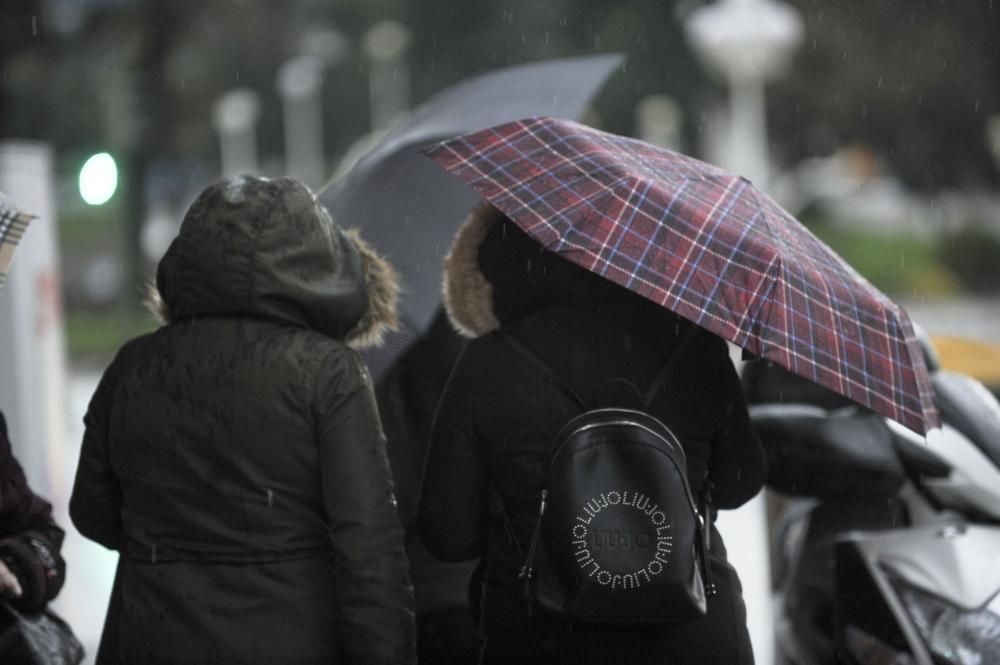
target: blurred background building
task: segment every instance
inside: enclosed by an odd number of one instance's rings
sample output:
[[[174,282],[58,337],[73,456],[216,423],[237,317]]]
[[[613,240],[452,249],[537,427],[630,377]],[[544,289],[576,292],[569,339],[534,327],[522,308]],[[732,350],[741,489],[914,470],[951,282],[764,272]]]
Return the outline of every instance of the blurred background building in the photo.
[[[100,371],[123,340],[154,325],[139,308],[144,286],[194,194],[219,175],[242,171],[297,175],[317,188],[349,167],[402,113],[451,82],[499,66],[575,54],[623,51],[628,60],[595,101],[586,122],[731,166],[769,191],[875,284],[908,306],[916,321],[946,339],[943,360],[973,369],[1000,390],[1000,41],[1000,6],[989,0],[954,3],[889,0],[867,3],[664,0],[285,0],[20,0],[0,3],[0,147],[13,142],[44,156],[47,182],[22,194],[52,230],[55,254],[41,280],[28,275],[0,295],[0,317],[22,316],[24,298],[42,303],[66,331],[24,353],[45,353],[50,371],[67,376],[66,404],[57,428],[68,429],[65,447],[18,432],[33,482],[64,502],[68,470],[75,466],[82,411]],[[95,564],[85,572],[71,567],[69,593],[60,601],[89,641],[96,640],[109,582],[97,547],[73,541]],[[710,19],[724,10],[736,12],[750,33]],[[66,370],[50,348],[65,339]],[[34,263],[21,255],[11,274]]]

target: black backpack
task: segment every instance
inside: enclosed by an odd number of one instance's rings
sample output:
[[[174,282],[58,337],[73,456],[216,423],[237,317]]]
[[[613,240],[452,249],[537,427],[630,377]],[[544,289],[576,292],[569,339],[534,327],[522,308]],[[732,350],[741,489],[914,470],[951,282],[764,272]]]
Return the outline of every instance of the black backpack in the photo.
[[[703,525],[687,479],[685,454],[679,440],[665,424],[646,412],[679,357],[699,329],[692,324],[642,399],[633,387],[640,408],[591,408],[535,355],[507,333],[498,336],[584,411],[565,424],[552,442],[546,486],[542,492],[538,519],[520,576],[528,602],[546,613],[574,621],[610,624],[657,624],[686,622],[706,613],[706,596],[714,594],[707,558],[710,514],[707,479],[703,496],[706,521]],[[510,531],[505,511],[501,513]]]

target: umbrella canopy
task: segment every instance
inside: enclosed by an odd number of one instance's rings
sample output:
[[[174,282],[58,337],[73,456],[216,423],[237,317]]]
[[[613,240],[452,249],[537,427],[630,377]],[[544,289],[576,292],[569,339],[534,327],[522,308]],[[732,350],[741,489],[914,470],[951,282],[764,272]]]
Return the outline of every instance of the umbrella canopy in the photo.
[[[30,221],[34,219],[34,215],[19,210],[0,192],[0,288],[3,287],[15,249]]]
[[[754,188],[749,181],[687,156],[567,121],[543,117],[511,122],[463,135],[428,149],[425,153],[510,217],[544,247],[678,313],[761,358],[769,359],[920,433],[939,423],[923,358],[909,316],[763,192]]]
[[[365,355],[376,379],[415,336],[426,330],[441,305],[440,282],[443,259],[456,228],[477,197],[465,186],[443,172],[427,168],[419,149],[481,127],[539,114],[563,117],[578,117],[609,75],[624,62],[621,53],[557,59],[504,68],[456,83],[436,94],[406,116],[343,177],[318,194],[338,223],[355,227],[387,257],[399,271],[405,288],[401,303],[402,333],[388,337],[385,348]]]

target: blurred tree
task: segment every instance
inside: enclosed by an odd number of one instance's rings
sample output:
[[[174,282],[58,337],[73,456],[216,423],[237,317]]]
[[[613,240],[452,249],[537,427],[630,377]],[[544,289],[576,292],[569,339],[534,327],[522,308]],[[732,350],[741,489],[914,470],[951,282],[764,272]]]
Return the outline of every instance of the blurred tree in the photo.
[[[927,192],[949,187],[976,187],[1000,182],[986,139],[986,124],[990,115],[1000,113],[1000,7],[991,0],[957,3],[940,0],[887,0],[865,3],[831,3],[820,0],[787,0],[804,12],[807,39],[789,78],[775,85],[770,98],[770,116],[775,138],[785,147],[787,160],[827,154],[846,143],[862,141],[875,149],[910,186]]]
[[[258,144],[265,163],[282,154],[281,110],[274,91],[274,74],[283,61],[299,52],[304,28],[315,23],[334,24],[357,44],[367,28],[385,17],[401,20],[413,30],[411,99],[415,104],[459,78],[503,65],[574,54],[621,50],[629,56],[624,71],[611,79],[597,103],[602,126],[616,132],[633,133],[635,101],[651,93],[667,93],[685,108],[685,148],[695,153],[705,99],[720,98],[723,92],[709,83],[688,49],[681,23],[682,12],[703,0],[672,3],[659,0],[508,0],[502,4],[485,0],[199,0],[11,0],[0,3],[0,54],[4,61],[0,87],[0,134],[47,138],[63,150],[90,151],[120,128],[122,93],[133,79],[143,144],[155,158],[154,171],[201,178],[217,171],[218,145],[210,120],[213,102],[229,87],[250,86],[262,97]],[[819,0],[789,0],[804,13],[808,36],[789,79],[774,85],[770,98],[771,142],[785,162],[828,152],[846,142],[863,141],[878,150],[912,185],[930,191],[946,186],[997,183],[997,170],[985,145],[984,125],[988,116],[1000,112],[1000,22],[990,0],[955,4],[941,0],[886,0],[876,3],[826,3]],[[369,128],[367,65],[357,47],[339,67],[326,73],[326,152],[334,158]],[[83,16],[76,27],[54,34],[48,23],[53,6],[74,5]]]
[[[0,138],[42,138],[46,136],[46,92],[43,61],[37,56],[44,51],[45,43],[43,27],[41,23],[41,0],[8,0],[0,4],[0,95]],[[21,57],[29,53],[36,56],[31,58]]]
[[[957,275],[963,286],[970,292],[987,295],[1000,293],[1000,264],[997,260],[1000,255],[1000,239],[995,232],[971,225],[965,229],[951,233],[942,238],[940,250],[944,263]]]
[[[455,80],[487,69],[542,59],[588,53],[622,51],[628,56],[624,70],[611,79],[596,104],[604,127],[612,131],[631,133],[634,127],[633,108],[640,97],[659,92],[675,97],[693,115],[700,96],[711,90],[685,42],[683,28],[671,3],[649,0],[610,3],[605,0],[552,0],[544,3],[526,0],[498,3],[479,0],[444,5],[440,0],[416,0],[410,3],[408,21],[415,33],[414,58],[416,95],[421,99]],[[689,122],[685,128],[691,141],[698,130],[698,122]]]

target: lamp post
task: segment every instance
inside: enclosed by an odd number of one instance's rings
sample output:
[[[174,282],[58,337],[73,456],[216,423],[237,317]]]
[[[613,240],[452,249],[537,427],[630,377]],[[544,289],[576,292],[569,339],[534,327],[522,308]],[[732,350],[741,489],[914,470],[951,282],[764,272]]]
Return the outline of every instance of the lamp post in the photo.
[[[300,55],[287,60],[279,69],[276,82],[278,91],[283,103],[285,137],[286,171],[311,186],[318,186],[324,179],[324,167],[322,116],[320,94],[323,77],[323,62],[315,55]]]
[[[803,36],[801,16],[791,7],[775,0],[724,0],[696,9],[687,18],[685,27],[689,41],[709,73],[721,79],[729,89],[728,137],[721,155],[712,155],[712,161],[747,178],[763,189],[767,188],[769,177],[764,85],[785,72]],[[773,663],[775,650],[766,501],[762,493],[737,510],[720,515],[719,527],[730,546],[730,561],[740,573],[747,610],[747,623],[757,662]]]
[[[255,132],[256,124],[259,113],[259,102],[257,94],[248,88],[237,88],[226,93],[216,102],[213,119],[215,127],[220,136],[221,158],[221,171],[224,176],[230,176],[242,173],[258,173],[258,165]]]
[[[764,89],[765,84],[786,72],[792,57],[803,37],[803,26],[799,14],[791,6],[772,0],[725,0],[693,10],[685,25],[690,43],[708,71],[725,82],[729,88],[729,146],[720,157],[721,165],[766,188],[768,176],[767,138]]]
[[[371,118],[371,130],[375,131],[387,129],[397,117],[407,109],[409,102],[409,66],[404,56],[412,38],[409,29],[400,23],[386,20],[375,24],[364,36],[364,50],[370,60]]]
[[[638,135],[642,140],[663,148],[674,150],[680,150],[683,117],[680,105],[667,95],[659,94],[654,94],[645,97],[638,102],[635,111],[637,129]]]

